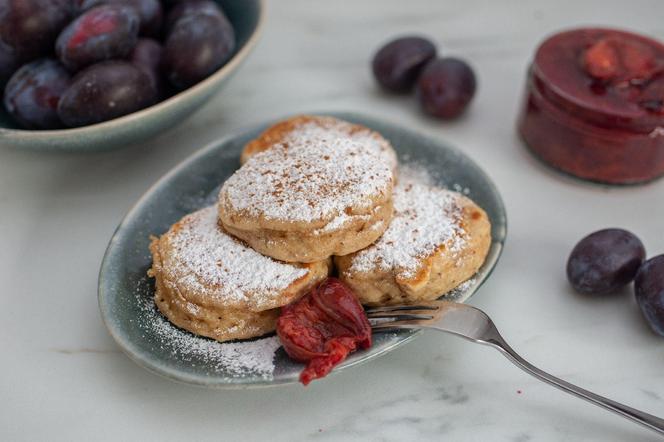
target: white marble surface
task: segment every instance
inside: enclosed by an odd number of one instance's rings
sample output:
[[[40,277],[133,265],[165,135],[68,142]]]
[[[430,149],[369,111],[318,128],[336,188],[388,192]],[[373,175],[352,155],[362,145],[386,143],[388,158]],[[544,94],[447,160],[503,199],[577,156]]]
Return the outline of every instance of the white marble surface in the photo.
[[[120,352],[99,319],[96,295],[97,271],[108,239],[125,212],[153,181],[208,141],[257,122],[304,110],[350,110],[385,118],[457,145],[488,171],[505,197],[510,227],[504,255],[491,279],[471,301],[493,316],[505,336],[525,357],[567,380],[655,414],[664,415],[664,340],[653,335],[642,321],[630,291],[602,300],[576,296],[567,287],[563,270],[568,252],[579,237],[603,226],[622,226],[640,234],[651,255],[664,252],[662,181],[643,187],[609,189],[577,183],[544,169],[525,152],[513,131],[526,65],[538,40],[554,30],[579,24],[604,24],[631,28],[664,39],[664,4],[661,0],[601,1],[441,1],[270,1],[267,25],[260,45],[224,91],[188,121],[146,144],[99,155],[63,155],[23,152],[4,147],[0,151],[0,381],[0,440],[285,440],[343,440],[650,441],[655,435],[528,377],[494,351],[446,336],[431,333],[376,361],[305,388],[297,386],[251,391],[208,391],[166,381],[139,368]],[[479,73],[479,92],[467,117],[451,124],[423,118],[412,98],[394,98],[377,91],[368,70],[368,60],[378,44],[398,33],[424,32],[438,41],[443,53],[466,57]]]

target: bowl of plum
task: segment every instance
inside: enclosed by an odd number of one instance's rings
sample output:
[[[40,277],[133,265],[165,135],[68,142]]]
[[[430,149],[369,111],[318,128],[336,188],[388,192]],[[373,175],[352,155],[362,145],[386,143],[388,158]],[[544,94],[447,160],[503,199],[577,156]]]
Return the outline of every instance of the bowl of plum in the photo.
[[[188,117],[220,88],[237,68],[256,44],[261,27],[264,7],[260,0],[0,0],[0,87],[2,102],[0,113],[0,145],[43,150],[78,151],[96,151],[122,147],[148,138]]]

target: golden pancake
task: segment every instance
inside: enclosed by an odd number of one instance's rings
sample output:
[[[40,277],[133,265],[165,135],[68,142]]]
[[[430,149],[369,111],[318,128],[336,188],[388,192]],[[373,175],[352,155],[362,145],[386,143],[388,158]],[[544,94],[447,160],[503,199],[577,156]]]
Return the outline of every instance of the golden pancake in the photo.
[[[243,240],[260,253],[288,262],[316,262],[334,255],[344,255],[366,247],[377,239],[387,227],[392,216],[392,191],[395,180],[396,157],[390,144],[378,134],[368,129],[329,117],[300,117],[277,124],[246,147],[246,163],[223,184],[219,197],[219,219],[229,233]]]
[[[258,253],[225,232],[217,223],[217,206],[212,206],[187,215],[171,227],[168,232],[158,238],[154,238],[150,246],[154,262],[148,274],[156,279],[155,302],[162,313],[174,324],[191,332],[221,341],[254,337],[273,331],[279,307],[294,301],[329,274],[329,261],[322,261],[306,264],[279,262]]]
[[[491,243],[491,227],[486,213],[468,198],[458,193],[410,180],[402,180],[395,189],[394,196],[395,213],[391,224],[380,239],[367,248],[349,255],[335,258],[340,279],[352,287],[362,303],[368,305],[390,305],[436,299],[473,276],[484,262]]]

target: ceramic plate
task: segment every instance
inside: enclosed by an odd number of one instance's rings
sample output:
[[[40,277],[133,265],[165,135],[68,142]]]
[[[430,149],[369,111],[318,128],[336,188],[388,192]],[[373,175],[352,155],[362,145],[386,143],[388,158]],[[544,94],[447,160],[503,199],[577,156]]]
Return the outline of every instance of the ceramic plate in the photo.
[[[281,347],[276,351],[273,362],[275,369],[267,371],[259,366],[255,371],[238,371],[212,356],[227,357],[247,344],[220,344],[204,338],[197,338],[173,326],[160,316],[152,302],[154,284],[146,274],[151,262],[148,246],[150,235],[160,235],[184,215],[214,203],[220,184],[238,168],[240,152],[245,143],[266,128],[267,124],[212,143],[182,163],[157,182],[136,204],[118,227],[110,242],[101,267],[99,283],[99,301],[102,317],[112,336],[129,357],[147,369],[171,379],[195,385],[220,388],[268,386],[297,382],[302,366],[290,360]],[[486,279],[498,261],[506,234],[506,216],[500,195],[488,176],[471,160],[461,152],[441,142],[395,126],[358,115],[333,113],[332,115],[373,128],[391,141],[402,163],[414,163],[426,169],[438,184],[466,193],[487,212],[492,224],[492,245],[485,263],[469,285],[450,295],[459,302],[467,300]],[[371,349],[355,353],[332,373],[337,372],[378,357],[413,339],[419,332],[405,330],[391,333],[379,333],[374,336],[374,344]],[[264,341],[255,341],[247,347],[251,353],[261,346],[275,346],[276,338]]]

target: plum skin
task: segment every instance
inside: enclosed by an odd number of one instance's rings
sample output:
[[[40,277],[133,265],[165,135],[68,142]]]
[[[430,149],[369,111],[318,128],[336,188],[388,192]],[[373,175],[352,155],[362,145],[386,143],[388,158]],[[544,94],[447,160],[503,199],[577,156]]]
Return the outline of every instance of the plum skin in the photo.
[[[73,73],[97,62],[115,58],[125,58],[137,43],[140,20],[135,8],[122,4],[105,4],[90,9],[71,22],[60,34],[55,43],[56,53],[61,62]]]
[[[417,86],[417,94],[423,109],[426,113],[441,119],[454,119],[463,113],[474,96],[477,86],[477,82],[472,68],[463,60],[452,57],[433,59],[425,66],[419,76]]]
[[[72,18],[72,7],[71,0],[0,0],[0,38],[8,45],[14,49],[17,59],[22,63],[28,62],[42,56],[48,56],[53,51],[53,42],[60,32]]]
[[[65,125],[72,127],[85,126],[98,123],[129,114],[154,104],[157,99],[157,92],[151,79],[143,70],[126,61],[110,60],[92,65],[75,76],[70,87],[61,98],[58,108],[58,114]]]
[[[183,90],[206,78],[227,62],[232,55],[235,45],[234,30],[224,15],[218,16],[200,13],[192,13],[180,17],[170,31],[164,46],[163,63],[163,68],[170,83],[178,89]]]
[[[611,228],[597,231],[585,237],[576,244],[568,259],[566,271],[569,282],[578,292],[586,294],[604,294],[614,292],[632,281],[645,257],[645,249],[642,242],[632,233],[623,229]]]
[[[140,38],[129,57],[130,62],[142,70],[149,75],[154,84],[160,98],[166,94],[166,87],[161,76],[161,64],[163,52],[163,47],[155,40],[148,38]]]
[[[372,61],[372,71],[377,82],[385,89],[392,92],[402,93],[411,90],[424,66],[436,56],[436,46],[426,38],[414,36],[408,36],[395,39],[381,47],[376,53]]]
[[[0,89],[3,90],[6,84],[18,67],[18,61],[14,49],[10,46],[3,42],[5,41],[0,40]]]
[[[660,255],[650,259],[643,263],[638,272],[635,279],[635,296],[638,304],[645,318],[653,331],[660,336],[664,336],[664,255]]]
[[[63,126],[57,114],[57,107],[62,96],[70,86],[71,80],[70,76],[66,69],[55,59],[46,58],[33,61],[21,67],[10,79],[6,87],[4,97],[4,104],[7,111],[24,129],[57,129]]]
[[[176,3],[171,9],[166,17],[165,26],[166,31],[170,32],[174,24],[181,18],[188,15],[197,14],[225,17],[224,13],[220,8],[217,3],[211,0],[188,0]]]
[[[140,35],[151,37],[158,37],[161,31],[164,15],[163,6],[159,0],[79,0],[75,2],[77,12],[81,13],[101,4],[123,4],[133,6],[138,14],[140,19]]]

